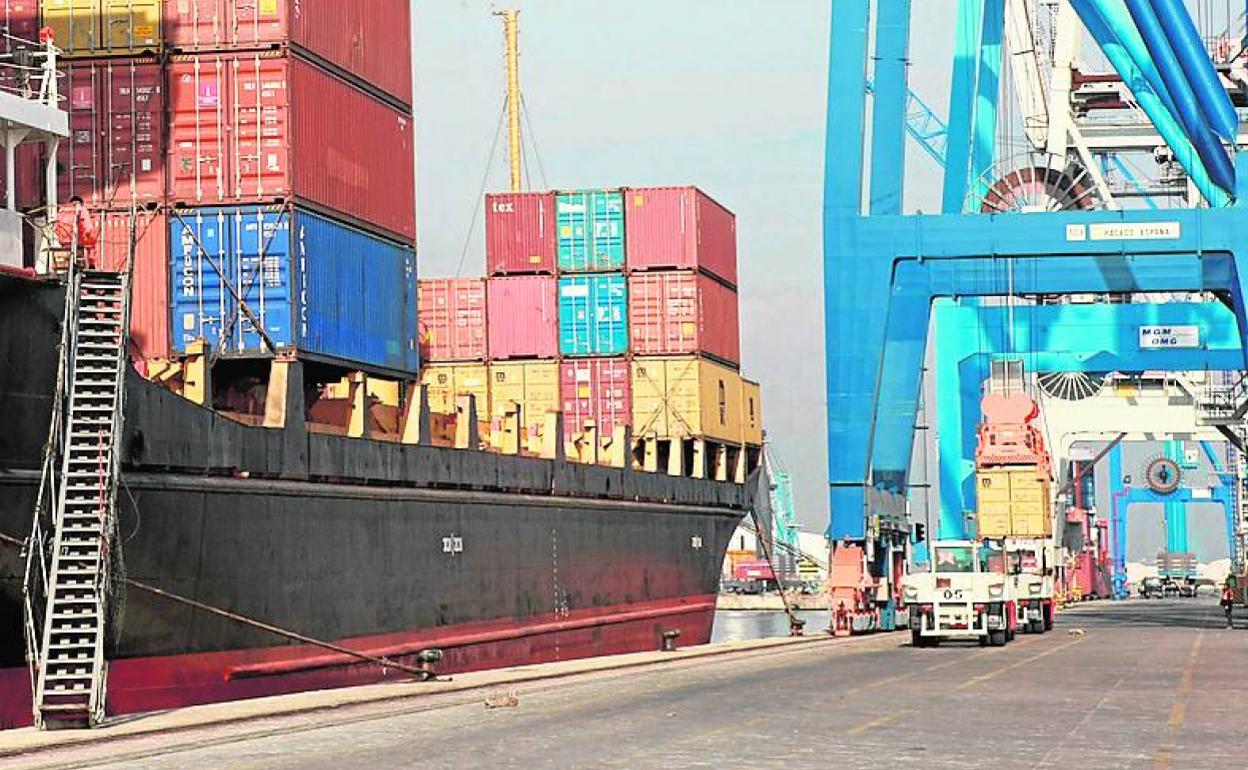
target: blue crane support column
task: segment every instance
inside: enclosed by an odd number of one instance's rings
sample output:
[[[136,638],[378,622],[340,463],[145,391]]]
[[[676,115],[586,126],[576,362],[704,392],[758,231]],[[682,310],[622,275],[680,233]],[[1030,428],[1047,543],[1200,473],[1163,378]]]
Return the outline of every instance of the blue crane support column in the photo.
[[[961,213],[965,204],[974,136],[972,130],[977,96],[976,85],[985,11],[985,0],[959,0],[955,31],[955,46],[950,95],[942,210],[946,214]]]
[[[876,12],[875,61],[872,142],[872,160],[870,180],[870,214],[901,214],[904,199],[905,147],[908,96],[907,77],[911,0],[878,0]]]
[[[1121,499],[1124,485],[1121,464],[1121,443],[1112,446],[1108,459],[1109,495],[1111,502],[1111,556],[1113,565],[1111,581],[1115,599],[1124,599],[1129,597],[1126,588],[1128,577],[1126,568],[1127,556],[1127,519],[1129,503]]]
[[[1213,447],[1212,442],[1206,441],[1199,441],[1200,445],[1210,465],[1219,479],[1220,485],[1229,489],[1228,499],[1232,502],[1224,508],[1224,522],[1228,545],[1228,555],[1233,565],[1238,562],[1238,545],[1235,533],[1235,513],[1237,509],[1238,481],[1234,474],[1227,472]],[[1235,451],[1233,448],[1227,451]]]
[[[1188,532],[1186,504],[1179,501],[1175,495],[1168,495],[1164,503],[1164,516],[1166,531],[1166,549],[1171,552],[1184,553],[1188,552]],[[1171,439],[1165,442],[1164,455],[1181,467],[1184,462],[1183,442]]]
[[[1193,183],[1212,207],[1221,207],[1228,203],[1228,195],[1213,183],[1203,163],[1167,105],[1168,97],[1164,97],[1153,90],[1146,75],[1137,65],[1127,49],[1091,0],[1071,0],[1071,4],[1102,51],[1123,80],[1178,161],[1189,174]],[[1138,34],[1133,23],[1129,23],[1129,31]]]
[[[859,239],[856,225],[861,211],[869,0],[838,0],[831,6],[827,141],[825,151],[825,219],[824,228],[826,345],[829,352],[826,368],[830,408],[828,412],[830,521],[828,537],[860,539],[865,536],[870,431],[862,427],[871,421],[888,304],[888,261],[874,260]]]
[[[998,104],[1001,94],[1000,86],[1004,30],[1005,0],[987,0],[985,5],[980,45],[974,116],[969,182],[972,187],[970,191],[976,200],[982,199],[987,192],[988,187],[995,181],[986,179],[995,161]]]

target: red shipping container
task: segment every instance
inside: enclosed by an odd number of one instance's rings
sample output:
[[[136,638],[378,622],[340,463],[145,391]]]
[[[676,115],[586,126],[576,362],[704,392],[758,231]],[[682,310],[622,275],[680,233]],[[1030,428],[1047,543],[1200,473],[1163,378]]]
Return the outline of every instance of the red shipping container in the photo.
[[[169,66],[170,137],[169,141],[168,190],[170,202],[189,205],[230,205],[298,200],[333,210],[366,227],[412,242],[415,234],[414,147],[411,117],[300,58],[266,54],[206,54],[175,58]]]
[[[626,257],[629,270],[672,269],[686,269],[699,270],[717,276],[732,285],[737,285],[737,252],[735,216],[696,187],[660,187],[656,188],[629,188],[624,191],[625,205]]]
[[[411,61],[410,0],[373,0],[349,2],[338,0],[165,0],[163,8],[164,39],[168,47],[182,51],[252,50],[293,45],[410,106],[412,102],[412,80],[410,67],[399,65]]]
[[[556,279],[552,276],[514,276],[488,278],[488,313],[489,357],[497,360],[517,358],[555,358],[558,354],[558,312],[556,292]]]
[[[551,274],[555,272],[557,246],[555,216],[556,194],[539,192],[490,194],[486,196],[486,236],[487,270],[490,275],[521,274]]]
[[[588,422],[593,421],[600,438],[610,436],[617,426],[625,426],[631,422],[631,379],[629,362],[622,358],[566,359],[560,366],[561,397],[566,439],[570,439],[583,430]]]
[[[67,201],[71,195],[80,195],[89,206],[120,207],[136,202],[141,205],[163,201],[165,193],[165,160],[164,129],[165,105],[164,75],[160,64],[155,59],[77,60],[62,65],[69,109],[70,137],[62,142],[57,160],[59,201]]]
[[[34,47],[39,45],[38,40],[39,25],[38,18],[38,0],[0,0],[0,35],[0,53],[9,54],[22,47]],[[31,45],[25,45],[28,41]]]
[[[166,215],[151,211],[138,211],[135,220],[135,261],[132,274],[131,333],[131,349],[145,359],[166,358],[170,356],[170,316],[169,237]],[[97,257],[107,269],[124,270],[129,256],[131,215],[129,211],[92,212],[100,228],[100,238],[96,248]]]
[[[630,348],[636,355],[672,355],[705,354],[731,366],[740,363],[740,332],[738,296],[736,290],[709,276],[690,271],[632,273],[629,278],[629,294]]]
[[[425,279],[418,282],[418,313],[421,361],[442,362],[485,360],[487,350],[486,280],[479,278],[460,279]]]

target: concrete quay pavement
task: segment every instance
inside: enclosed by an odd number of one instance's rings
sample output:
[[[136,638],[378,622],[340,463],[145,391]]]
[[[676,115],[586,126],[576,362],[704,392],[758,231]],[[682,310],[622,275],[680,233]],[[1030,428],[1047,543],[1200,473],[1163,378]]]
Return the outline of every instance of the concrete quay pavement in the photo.
[[[823,638],[723,645],[668,654],[651,653],[465,675],[445,683],[388,685],[209,706],[124,721],[94,733],[44,734],[21,730],[0,735],[0,766],[21,770],[37,768],[345,768],[829,768],[921,767],[926,768],[1242,768],[1248,766],[1248,616],[1236,631],[1225,631],[1219,607],[1207,599],[1086,604],[1062,614],[1053,634],[1021,637],[1004,649],[948,644],[936,649],[912,649],[904,633],[835,641]]]

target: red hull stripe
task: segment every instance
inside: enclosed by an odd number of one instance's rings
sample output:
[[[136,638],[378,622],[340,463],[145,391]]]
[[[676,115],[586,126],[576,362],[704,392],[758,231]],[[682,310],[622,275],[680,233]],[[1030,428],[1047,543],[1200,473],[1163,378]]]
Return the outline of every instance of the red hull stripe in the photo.
[[[529,637],[561,633],[577,630],[687,614],[693,612],[714,610],[715,600],[706,602],[611,613],[571,620],[519,626],[492,631],[456,635],[436,636],[403,644],[360,650],[365,654],[374,657],[397,658],[418,653],[423,649],[435,648],[443,650],[502,642]],[[225,671],[226,679],[286,674],[323,668],[360,664],[358,659],[342,654],[328,654],[311,657],[302,657],[290,660],[228,667]]]
[[[434,670],[445,674],[660,649],[663,630],[679,630],[681,645],[708,643],[714,618],[715,595],[700,595],[538,616],[523,624],[507,619],[340,640],[334,643],[373,655],[397,658],[430,648],[443,649],[445,658]],[[240,650],[115,660],[109,663],[108,715],[121,715],[257,697],[409,679],[408,675],[336,654],[325,654],[322,648],[288,645]],[[29,673],[23,668],[0,670],[0,727],[28,726],[32,723]]]

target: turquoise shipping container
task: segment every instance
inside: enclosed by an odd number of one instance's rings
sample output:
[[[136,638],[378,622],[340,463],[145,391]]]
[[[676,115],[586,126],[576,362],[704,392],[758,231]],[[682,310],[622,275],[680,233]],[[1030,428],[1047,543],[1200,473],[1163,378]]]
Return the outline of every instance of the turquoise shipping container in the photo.
[[[562,272],[603,272],[624,270],[625,260],[624,194],[617,190],[592,190],[559,193],[556,200],[557,250],[557,267]]]
[[[628,333],[629,317],[627,304],[628,286],[626,277],[618,272],[590,275],[564,276],[559,279],[558,292],[560,351],[562,355],[573,357],[607,357],[624,355],[628,350],[629,340]]]

